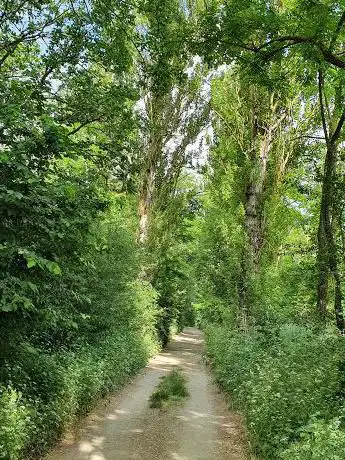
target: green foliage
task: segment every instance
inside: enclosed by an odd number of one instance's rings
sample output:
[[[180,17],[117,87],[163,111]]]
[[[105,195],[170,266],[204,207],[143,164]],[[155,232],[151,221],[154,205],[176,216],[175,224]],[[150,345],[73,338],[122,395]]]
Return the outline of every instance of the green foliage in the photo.
[[[30,415],[30,411],[25,405],[22,399],[21,394],[10,388],[1,388],[0,393],[0,458],[6,460],[17,460],[22,449],[27,439],[28,423]]]
[[[160,409],[169,407],[173,403],[180,401],[189,396],[189,393],[186,384],[186,379],[179,369],[175,369],[170,373],[162,378],[157,388],[154,393],[150,396],[150,408],[158,408]]]
[[[230,69],[221,68],[211,86],[211,104],[214,111],[214,143],[204,172],[203,217],[200,223],[195,261],[198,290],[196,305],[199,324],[206,330],[209,350],[219,381],[244,413],[255,450],[264,460],[282,458],[343,458],[343,342],[333,330],[326,327],[331,313],[316,310],[318,272],[317,255],[327,250],[334,255],[331,266],[322,269],[335,279],[325,286],[324,306],[337,299],[336,313],[340,330],[342,325],[341,285],[344,271],[342,198],[334,193],[337,187],[326,187],[323,163],[325,151],[324,139],[315,133],[332,133],[336,125],[343,141],[342,122],[339,118],[343,99],[341,85],[344,62],[335,60],[344,34],[344,11],[333,3],[325,4],[301,1],[285,2],[244,2],[214,0],[205,4],[200,15],[202,53],[209,63],[230,63]],[[319,241],[322,233],[321,195],[328,203],[326,212],[334,245]],[[342,176],[344,166],[342,156],[335,153],[331,183]],[[320,97],[316,76],[321,68],[321,93]],[[325,113],[321,123],[320,104]]]
[[[314,428],[316,437],[323,436],[322,431],[337,411],[341,411],[340,401],[341,379],[339,371],[339,363],[342,358],[343,341],[332,332],[319,334],[307,328],[290,324],[262,333],[241,334],[231,331],[225,326],[208,326],[206,332],[209,353],[218,379],[223,388],[232,395],[237,405],[244,411],[248,429],[254,445],[262,459],[276,459],[284,451],[290,452],[290,445],[301,436],[301,441],[291,451],[291,455],[299,449],[308,453],[306,434],[310,429],[309,424],[312,419],[316,420]],[[344,436],[339,432],[334,441],[330,440],[328,445],[325,435],[317,448],[332,452],[333,447],[337,442],[337,436]],[[292,458],[320,458],[305,456]],[[314,436],[311,432],[310,444]]]
[[[97,399],[116,389],[143,366],[160,344],[166,344],[172,332],[196,321],[206,329],[209,351],[219,380],[245,414],[255,449],[265,459],[343,458],[343,342],[334,332],[315,322],[316,279],[317,271],[315,241],[319,234],[319,266],[337,285],[337,297],[332,282],[323,291],[337,301],[337,318],[340,325],[344,265],[343,177],[343,70],[344,13],[340,2],[219,0],[201,1],[156,0],[132,2],[95,0],[88,2],[47,0],[43,1],[2,1],[0,67],[0,359],[0,458],[15,460],[28,456],[41,456],[76,418],[91,409]],[[150,401],[162,407],[171,399],[187,397],[184,377],[176,370],[162,381]],[[214,144],[202,170],[205,184],[195,170],[194,151],[200,132],[212,122]],[[329,225],[327,243],[322,247],[318,225],[321,195],[329,199],[324,208],[324,222]],[[205,64],[231,64],[217,70],[209,92]],[[140,191],[140,233],[147,237],[145,248],[137,246],[138,225],[136,192]],[[321,175],[325,154],[324,139],[327,143],[331,182]],[[210,122],[209,107],[214,111]]]
[[[164,347],[172,334],[180,330],[186,325],[193,326],[195,322],[194,311],[192,307],[196,294],[193,261],[195,254],[195,245],[194,224],[198,214],[198,204],[194,197],[195,190],[193,178],[186,175],[179,178],[178,185],[178,193],[171,197],[162,209],[158,208],[155,213],[155,217],[152,223],[152,240],[149,245],[149,259],[153,286],[159,293],[158,302],[162,312],[158,322],[158,333]]]
[[[340,460],[344,458],[345,452],[344,441],[345,443],[345,431],[341,426],[341,422],[339,419],[335,419],[328,422],[321,420],[315,420],[301,430],[300,440],[292,445],[290,448],[282,453],[281,458],[287,460],[297,460],[301,459],[306,460],[320,460],[324,459],[335,460]]]
[[[237,61],[254,71],[256,79],[269,80],[269,72],[258,73],[268,69],[272,61],[280,62],[285,58],[291,59],[297,56],[302,76],[305,60],[312,64],[327,63],[340,69],[344,68],[344,61],[337,58],[337,52],[341,47],[344,37],[342,10],[336,2],[311,2],[304,0],[275,2],[249,1],[242,2],[227,0],[214,0],[207,2],[200,17],[199,50],[211,62]]]
[[[79,416],[87,412],[99,398],[116,389],[141,368],[158,348],[156,325],[160,313],[157,304],[157,294],[148,282],[137,281],[140,264],[139,253],[134,240],[135,234],[134,201],[122,194],[114,198],[111,208],[102,217],[94,221],[85,237],[82,255],[63,258],[63,269],[59,277],[59,284],[50,286],[55,297],[49,299],[51,309],[33,310],[21,332],[17,329],[22,319],[9,317],[7,323],[15,326],[12,332],[20,342],[15,346],[11,341],[6,348],[3,344],[4,359],[0,377],[4,384],[12,385],[22,396],[19,403],[15,393],[3,393],[4,410],[1,424],[6,422],[9,438],[5,440],[8,445],[9,458],[21,458],[22,453],[39,455],[55,442],[63,430]],[[39,271],[34,279],[39,287],[43,281]],[[39,299],[47,292],[39,290],[37,294]],[[6,405],[13,405],[13,416],[9,416],[11,410]],[[23,428],[17,434],[17,425]]]
[[[65,428],[90,409],[99,398],[116,389],[139,370],[159,347],[159,341],[166,342],[173,327],[181,328],[187,319],[192,323],[192,286],[188,262],[188,243],[184,229],[178,237],[176,229],[185,218],[189,193],[173,199],[169,188],[179,174],[172,176],[165,195],[173,204],[172,232],[166,240],[160,238],[157,252],[146,257],[159,255],[157,275],[151,283],[142,276],[144,257],[136,242],[138,220],[136,214],[138,181],[145,154],[139,145],[150,130],[153,138],[157,132],[152,125],[144,126],[134,107],[144,89],[147,93],[154,92],[161,103],[166,96],[172,98],[166,109],[167,117],[177,108],[180,112],[166,142],[185,130],[188,141],[196,138],[200,124],[185,119],[186,108],[196,100],[201,80],[199,73],[179,99],[173,95],[174,85],[187,81],[186,67],[191,56],[187,53],[186,38],[190,31],[187,15],[178,1],[125,3],[117,0],[84,2],[47,0],[42,3],[18,0],[1,2],[0,90],[2,99],[0,113],[0,388],[0,457],[9,460],[42,455],[58,438]],[[185,142],[180,148],[178,160],[173,169],[181,172],[185,159]],[[171,163],[167,154],[162,170]],[[173,220],[181,209],[184,217]]]
[[[198,325],[203,328],[210,324],[225,325],[229,327],[236,327],[236,315],[233,309],[224,303],[221,303],[221,301],[215,297],[210,297],[208,298],[204,297],[201,302],[193,305],[194,310],[195,309]]]
[[[187,263],[183,235],[173,248],[170,240],[160,246],[160,273],[151,284],[142,277],[143,255],[136,242],[138,222],[136,214],[138,182],[144,155],[139,145],[152,126],[144,127],[135,107],[143,88],[148,92],[155,90],[158,99],[171,94],[171,104],[176,102],[172,94],[174,85],[187,80],[186,67],[189,57],[186,48],[186,37],[189,32],[187,15],[178,2],[135,2],[131,4],[117,0],[84,2],[47,0],[41,3],[16,1],[1,4],[0,91],[2,95],[0,133],[0,372],[1,397],[0,402],[0,450],[6,459],[40,456],[56,441],[66,427],[91,408],[97,399],[116,389],[139,370],[159,348],[158,339],[167,340],[172,327],[181,328],[191,303],[191,285]],[[197,136],[195,124],[180,125],[187,131],[189,141]],[[188,105],[181,97],[178,121],[185,120],[184,113]]]
[[[157,97],[161,97],[170,92],[176,82],[181,82],[187,78],[184,73],[188,57],[187,52],[188,22],[185,14],[180,6],[180,2],[176,0],[145,0],[139,3],[139,11],[142,15],[139,31],[142,35],[141,40],[141,46],[144,52],[149,58],[145,66],[146,77],[151,80],[150,85],[153,91]]]
[[[159,297],[158,302],[162,309],[162,314],[158,323],[159,335],[163,345],[166,345],[171,335],[182,329],[186,325],[194,326],[194,317],[192,309],[192,303],[194,292],[190,270],[187,260],[189,255],[187,245],[176,240],[159,260],[159,265],[153,284],[159,293]]]

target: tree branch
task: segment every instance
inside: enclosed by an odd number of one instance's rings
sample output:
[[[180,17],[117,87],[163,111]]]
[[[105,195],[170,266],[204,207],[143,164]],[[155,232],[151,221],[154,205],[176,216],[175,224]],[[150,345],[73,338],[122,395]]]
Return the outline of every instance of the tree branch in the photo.
[[[331,49],[313,37],[300,36],[296,35],[287,35],[285,36],[277,37],[262,44],[258,46],[247,45],[242,43],[231,43],[230,45],[244,49],[255,53],[259,53],[263,51],[276,43],[282,43],[287,42],[283,46],[278,48],[274,50],[268,51],[267,57],[270,57],[282,50],[286,48],[294,45],[303,44],[307,44],[312,46],[318,49],[322,55],[325,61],[339,68],[345,68],[345,61],[339,58],[338,55],[333,53]]]
[[[293,141],[305,138],[308,139],[325,140],[325,137],[320,136],[306,135],[299,135],[301,136],[297,136],[291,139],[291,141]]]
[[[329,49],[330,52],[332,52],[335,44],[337,40],[343,26],[345,22],[345,10],[344,10],[339,20],[334,34],[332,38],[328,49]]]
[[[88,125],[101,120],[101,117],[98,117],[93,119],[82,123],[76,128],[68,133],[68,136],[74,135],[75,134],[81,130],[82,128],[87,126]]]
[[[320,107],[322,123],[326,142],[328,145],[329,141],[329,137],[327,125],[326,121],[324,104],[323,97],[323,87],[324,83],[322,71],[319,68],[318,75],[318,85],[319,95]]]
[[[345,122],[345,109],[344,109],[338,123],[336,128],[331,138],[330,142],[334,144],[339,139],[341,132],[343,126]]]

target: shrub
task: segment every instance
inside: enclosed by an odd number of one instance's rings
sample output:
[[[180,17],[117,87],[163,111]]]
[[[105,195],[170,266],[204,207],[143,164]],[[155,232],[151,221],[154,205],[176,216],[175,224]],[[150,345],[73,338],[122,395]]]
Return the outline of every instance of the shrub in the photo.
[[[282,453],[281,458],[284,460],[325,460],[343,460],[345,457],[345,431],[340,426],[340,419],[335,419],[329,422],[322,420],[315,420],[302,429],[299,441],[292,444],[287,450]]]
[[[206,328],[208,348],[218,379],[225,390],[232,394],[236,403],[245,413],[248,428],[258,453],[266,460],[278,458],[280,452],[286,449],[298,436],[299,430],[308,424],[311,417],[329,419],[333,417],[338,408],[337,398],[340,392],[339,364],[342,347],[339,342],[341,339],[331,333],[317,334],[306,328],[293,325],[286,325],[269,334],[255,332],[245,335],[232,332],[221,326],[210,326]]]
[[[16,332],[17,344],[13,339],[0,368],[0,381],[5,386],[11,385],[15,390],[3,392],[0,401],[0,438],[6,460],[41,456],[59,437],[66,427],[92,408],[97,400],[109,392],[117,389],[144,366],[151,355],[158,350],[156,325],[160,312],[157,302],[157,293],[149,283],[138,280],[140,261],[138,248],[135,243],[134,224],[135,210],[131,201],[120,196],[115,199],[112,207],[104,216],[93,223],[78,261],[65,255],[60,292],[57,286],[48,285],[52,292],[54,308],[38,310],[26,318],[25,329],[17,326],[23,322],[18,313],[12,328]],[[37,294],[45,297],[46,291]]]
[[[0,390],[0,459],[11,460],[15,460],[19,458],[19,454],[23,447],[27,438],[28,425],[30,421],[30,413],[28,409],[24,404],[21,398],[21,394],[10,388]]]

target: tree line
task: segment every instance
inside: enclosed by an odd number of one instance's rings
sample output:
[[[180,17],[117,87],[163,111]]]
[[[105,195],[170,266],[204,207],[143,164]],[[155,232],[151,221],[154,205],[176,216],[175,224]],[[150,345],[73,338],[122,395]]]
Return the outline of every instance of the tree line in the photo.
[[[0,162],[0,247],[1,251],[0,310],[0,425],[10,427],[0,435],[0,458],[13,459],[41,455],[76,417],[90,408],[96,399],[122,384],[128,376],[136,372],[159,347],[167,343],[171,332],[196,321],[204,328],[220,377],[236,392],[240,385],[249,420],[258,426],[262,419],[255,419],[242,381],[232,385],[225,359],[235,368],[242,356],[255,368],[256,354],[240,355],[255,347],[273,362],[266,375],[290,366],[293,355],[302,366],[294,371],[305,374],[304,361],[334,382],[306,391],[323,417],[318,428],[324,433],[338,413],[328,402],[341,401],[341,337],[345,328],[343,310],[344,259],[344,67],[344,5],[340,2],[313,1],[123,0],[2,0],[0,11]],[[289,441],[298,439],[297,430],[311,423],[307,400],[305,412],[293,422],[283,418],[281,431],[271,434]],[[288,345],[295,340],[303,346],[310,342],[309,354],[298,360]],[[330,356],[332,346],[337,350],[326,370],[324,361],[314,362],[317,346]],[[265,458],[277,458],[277,446],[262,447]],[[266,443],[265,435],[253,431],[259,446]],[[332,344],[325,345],[325,336],[332,327]],[[279,347],[287,361],[275,362]],[[238,373],[251,379],[249,369],[238,368]],[[270,419],[276,430],[280,426],[275,412]],[[314,401],[327,393],[325,407]],[[228,356],[226,342],[234,352]],[[118,374],[111,363],[116,359]]]

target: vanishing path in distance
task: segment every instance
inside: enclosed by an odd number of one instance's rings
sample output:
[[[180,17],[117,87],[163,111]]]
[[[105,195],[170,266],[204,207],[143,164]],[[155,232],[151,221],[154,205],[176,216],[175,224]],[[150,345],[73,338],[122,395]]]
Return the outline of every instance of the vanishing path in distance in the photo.
[[[117,394],[103,402],[81,422],[81,426],[72,438],[65,440],[47,456],[45,460],[214,460],[246,460],[246,444],[243,425],[240,415],[229,412],[224,397],[219,393],[211,375],[201,359],[204,348],[202,332],[193,328],[186,328],[183,333],[176,336],[164,351],[151,360],[145,370]],[[165,410],[153,409],[149,407],[148,399],[158,384],[161,377],[167,374],[176,366],[182,369],[187,378],[190,397],[180,404]]]

